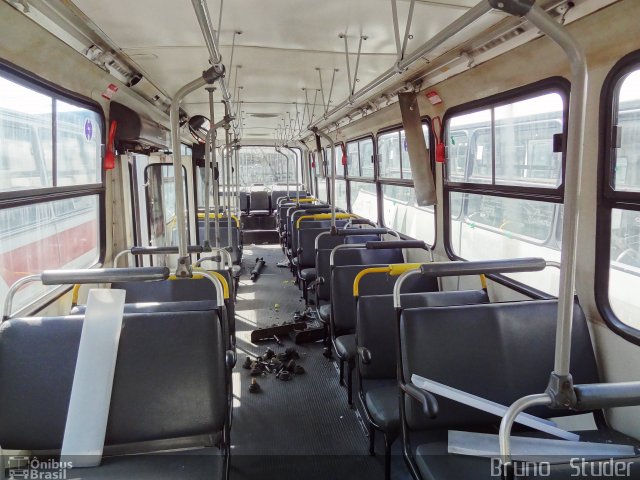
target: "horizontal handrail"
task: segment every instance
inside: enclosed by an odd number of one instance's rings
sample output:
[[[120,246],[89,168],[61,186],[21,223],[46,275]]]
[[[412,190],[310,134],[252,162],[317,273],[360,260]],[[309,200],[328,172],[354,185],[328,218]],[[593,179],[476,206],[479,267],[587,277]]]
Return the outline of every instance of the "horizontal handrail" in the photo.
[[[396,283],[393,290],[395,308],[401,308],[400,297],[402,285],[406,279],[410,276],[418,274],[437,277],[476,275],[540,271],[547,267],[546,262],[543,258],[535,257],[527,257],[525,258],[470,261],[436,262],[422,264],[418,270],[414,270],[403,273]]]

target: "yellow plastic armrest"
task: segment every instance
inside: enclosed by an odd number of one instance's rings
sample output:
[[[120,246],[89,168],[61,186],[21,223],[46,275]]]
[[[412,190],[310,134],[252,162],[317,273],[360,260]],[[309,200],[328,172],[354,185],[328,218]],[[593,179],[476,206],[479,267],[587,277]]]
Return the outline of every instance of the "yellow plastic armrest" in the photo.
[[[72,306],[76,306],[78,304],[79,294],[80,289],[81,285],[79,284],[75,284],[72,290],[72,299],[71,297]]]
[[[224,276],[218,272],[212,271],[207,272],[216,277],[220,282],[223,288],[223,297],[225,300],[230,298],[230,293],[229,286]],[[201,279],[205,276],[194,273],[191,278],[196,279]],[[169,276],[169,280],[175,280],[178,278],[174,275]],[[198,269],[194,269],[194,272],[197,272]],[[204,269],[199,269],[202,270]]]
[[[414,270],[420,268],[422,265],[422,263],[406,263],[402,264],[395,264],[389,265],[390,270],[388,275],[394,276],[398,276],[410,270]]]
[[[362,270],[358,273],[354,279],[353,288],[353,294],[354,298],[359,298],[359,284],[362,278],[367,275],[374,273],[390,273],[390,266],[386,266],[384,267],[372,267],[366,268]]]

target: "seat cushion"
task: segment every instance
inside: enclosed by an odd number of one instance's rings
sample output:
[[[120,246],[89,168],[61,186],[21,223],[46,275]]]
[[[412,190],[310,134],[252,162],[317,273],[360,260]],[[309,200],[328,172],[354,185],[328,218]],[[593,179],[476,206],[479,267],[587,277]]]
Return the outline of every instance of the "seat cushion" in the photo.
[[[323,304],[318,307],[318,313],[321,321],[325,323],[329,323],[330,319],[331,309],[331,305],[329,304]]]
[[[316,269],[314,268],[308,268],[300,271],[300,278],[306,282],[310,282],[316,279],[317,275]]]
[[[371,389],[364,392],[366,408],[375,424],[382,429],[389,435],[394,437],[399,433],[400,427],[399,396],[399,390],[396,380],[389,380],[387,385]]]
[[[350,334],[346,335],[343,335],[336,338],[335,341],[336,352],[341,359],[346,361],[350,361],[355,358],[356,350],[356,343],[355,334]]]

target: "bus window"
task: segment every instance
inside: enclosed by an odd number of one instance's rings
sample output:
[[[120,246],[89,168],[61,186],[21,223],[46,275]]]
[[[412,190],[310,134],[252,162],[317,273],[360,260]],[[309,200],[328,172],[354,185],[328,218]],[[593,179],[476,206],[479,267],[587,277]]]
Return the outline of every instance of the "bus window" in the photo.
[[[57,150],[56,161],[57,169],[56,174],[57,186],[71,185],[101,183],[100,165],[101,151],[101,123],[98,114],[90,110],[61,101],[56,99],[56,118],[57,134],[56,140]]]
[[[400,137],[399,131],[395,131],[380,135],[378,138],[378,146],[379,174],[380,178],[402,178],[401,170]]]
[[[359,141],[359,154],[361,171],[361,175],[363,178],[367,178],[374,179],[373,145],[373,141],[370,137]]]
[[[156,246],[173,246],[178,245],[178,234],[176,218],[176,210],[174,168],[172,164],[150,164],[145,169],[145,183],[147,187],[147,203],[149,236],[151,245]],[[188,196],[187,183],[187,173],[183,165],[183,174],[185,197],[185,211],[187,211],[187,200]]]
[[[39,273],[47,269],[76,269],[90,267],[100,262],[100,213],[103,193],[101,155],[103,118],[98,107],[93,110],[65,97],[51,87],[32,80],[25,80],[4,67],[0,72],[0,194],[12,192],[0,206],[0,304],[13,283],[26,276]],[[45,304],[53,294],[64,292],[64,288],[57,286],[45,286],[35,282],[19,290],[14,298],[13,313],[34,309]],[[82,193],[70,187],[84,187]]]
[[[375,183],[370,183],[351,181],[350,180],[351,212],[368,219],[375,223],[378,223],[378,210],[376,188]]]
[[[342,209],[347,210],[347,189],[346,180],[342,179],[335,179],[335,201],[333,202],[337,208],[341,208]]]
[[[597,291],[604,290],[608,295],[598,297],[598,304],[609,303],[610,309],[604,309],[604,317],[618,330],[638,338],[640,327],[640,300],[637,294],[640,289],[640,69],[637,65],[614,70],[614,81],[607,116],[610,121],[606,135],[608,139],[618,138],[617,142],[608,146],[604,164],[605,172],[604,179],[609,174],[609,182],[603,186],[605,199],[601,200],[602,215],[599,215],[599,221],[608,223],[607,228],[598,228],[609,233],[598,241],[599,250],[598,259],[606,259],[608,264],[608,275],[602,277],[602,270],[598,270]],[[615,126],[617,135],[612,131]],[[606,284],[602,285],[603,278]]]
[[[0,76],[0,192],[28,189],[53,187],[52,162],[53,131],[52,126],[53,98],[40,93]]]
[[[358,142],[351,142],[347,144],[347,154],[348,158],[347,167],[347,173],[349,177],[360,177],[360,163]]]
[[[425,241],[428,245],[433,245],[435,241],[435,212],[434,207],[420,207],[417,205],[414,188],[407,186],[386,184],[382,186],[383,196],[383,206],[384,222],[385,226],[389,228],[405,234],[411,237]]]
[[[521,96],[516,90],[483,101],[483,109],[472,103],[466,111],[464,105],[456,108],[455,113],[446,119],[447,159],[445,185],[445,200],[449,205],[449,226],[447,240],[452,257],[468,260],[482,260],[494,258],[542,257],[550,261],[559,261],[562,235],[562,152],[554,152],[554,136],[563,133],[564,121],[564,87],[541,86],[539,92],[531,93],[532,87],[525,87]],[[559,288],[559,270],[547,267],[543,272],[512,275],[508,276],[540,292],[557,296]],[[531,195],[535,190],[536,200],[531,200]],[[556,80],[546,82],[558,84]]]

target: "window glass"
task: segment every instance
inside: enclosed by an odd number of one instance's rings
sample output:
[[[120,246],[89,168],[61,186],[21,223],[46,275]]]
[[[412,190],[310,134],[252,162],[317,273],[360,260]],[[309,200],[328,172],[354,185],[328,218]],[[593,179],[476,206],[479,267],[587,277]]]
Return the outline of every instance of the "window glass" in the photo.
[[[383,185],[383,208],[384,222],[385,226],[398,231],[416,239],[422,240],[432,246],[435,241],[435,211],[433,207],[419,207],[416,202],[415,191],[412,187],[393,185]]]
[[[347,168],[347,172],[350,177],[360,177],[360,168],[359,149],[358,142],[347,143],[347,153],[348,159]]]
[[[52,140],[53,136],[52,123],[52,98],[4,78],[0,77],[0,192],[6,191],[50,187],[54,186],[52,171]]]
[[[345,166],[343,163],[343,153],[341,145],[337,144],[335,148],[336,168],[336,176],[340,177],[344,177],[345,175]]]
[[[374,179],[373,146],[373,141],[370,137],[359,141],[359,152],[361,171],[361,177]]]
[[[327,181],[326,177],[317,177],[317,198],[325,202],[328,202],[328,196]]]
[[[448,177],[451,181],[460,182],[465,180],[467,168],[468,138],[466,130],[462,129],[458,130],[451,130],[448,135],[447,148],[447,158],[445,165],[448,173]]]
[[[56,131],[57,159],[57,186],[64,186],[97,183],[101,183],[101,143],[102,135],[100,118],[96,112],[61,101],[56,99]]]
[[[562,134],[563,104],[562,97],[556,93],[552,93],[498,107],[494,109],[496,150],[495,155],[495,171],[496,183],[522,185],[557,187],[561,181],[562,153],[553,153],[553,138],[555,134]]]
[[[640,290],[640,211],[617,209],[612,209],[609,279],[609,286],[608,290],[611,307],[618,318],[623,322],[635,328],[640,330],[640,298],[638,294]]]
[[[335,182],[335,205],[337,208],[341,208],[346,211],[348,207],[347,204],[347,184],[346,180],[336,179]]]
[[[53,269],[76,269],[90,267],[98,262],[100,253],[99,242],[99,202],[98,195],[93,195],[0,209],[0,304],[3,304],[7,291],[11,285],[24,276],[40,273],[44,270]],[[13,300],[12,313],[21,309],[57,287],[46,287],[35,281],[19,290]]]
[[[281,154],[274,147],[262,146],[243,146],[239,151],[239,168],[240,186],[245,188],[256,187],[262,187],[286,190],[287,178],[291,189],[295,189],[296,179],[296,162],[298,162],[298,184],[302,187],[302,169],[300,165],[300,149],[294,149],[295,155],[289,150],[283,149]],[[221,159],[218,155],[218,162],[221,163]]]
[[[380,178],[401,178],[401,164],[400,141],[400,133],[395,131],[383,134],[378,137],[378,150],[380,174]]]
[[[378,213],[376,187],[375,183],[368,183],[352,181],[350,183],[351,205],[351,212],[377,223],[378,219]]]
[[[150,243],[154,246],[173,246],[178,245],[178,233],[177,226],[174,169],[173,164],[151,164],[145,168],[145,182],[147,186],[148,222]],[[188,196],[186,170],[183,165],[184,195],[184,208],[187,213],[186,218],[190,218],[187,211],[187,200]]]
[[[624,78],[620,85],[618,107],[616,115],[620,138],[619,147],[615,151],[615,166],[613,172],[613,185],[616,190],[640,192],[640,70],[636,70]]]
[[[554,188],[560,185],[562,177],[562,153],[554,153],[554,136],[562,134],[564,105],[562,96],[557,93],[548,93],[531,98],[502,105],[471,113],[457,115],[449,119],[447,129],[448,160],[447,165],[447,178],[452,181],[488,184]]]
[[[540,257],[553,261],[560,261],[561,223],[562,205],[552,203],[458,192],[450,192],[451,222],[450,236],[452,249],[456,255],[467,260],[480,260],[501,258]],[[541,272],[516,274],[512,277],[537,289],[553,295],[558,295],[559,269],[547,268]]]

